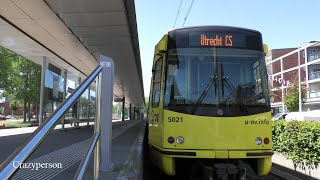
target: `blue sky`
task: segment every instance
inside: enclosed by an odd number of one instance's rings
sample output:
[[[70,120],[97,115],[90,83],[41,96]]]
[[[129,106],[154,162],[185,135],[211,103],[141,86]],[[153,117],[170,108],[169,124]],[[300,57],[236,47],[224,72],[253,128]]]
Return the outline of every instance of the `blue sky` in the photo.
[[[267,1],[257,0],[195,0],[192,9],[184,26],[209,25],[220,25],[235,26],[253,29],[262,32],[264,44],[268,44],[269,49],[293,47],[297,47],[300,42],[315,40],[320,40],[320,23],[319,18],[320,0],[314,0],[293,1],[285,0],[271,0]],[[180,0],[135,0],[141,57],[145,96],[149,95],[152,61],[155,44],[159,41],[163,34],[172,28],[175,20],[178,9],[180,4]],[[183,0],[179,16],[177,20],[176,27],[181,27],[188,8],[192,0]]]

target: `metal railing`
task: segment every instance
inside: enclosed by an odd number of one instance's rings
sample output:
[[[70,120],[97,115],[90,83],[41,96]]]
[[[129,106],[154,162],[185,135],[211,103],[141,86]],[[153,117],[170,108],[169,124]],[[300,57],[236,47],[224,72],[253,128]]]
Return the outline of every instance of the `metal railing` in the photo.
[[[19,168],[12,165],[15,162],[24,163],[27,159],[37,148],[60,121],[67,111],[76,101],[81,95],[90,85],[99,74],[102,70],[103,66],[99,65],[85,80],[58,108],[55,112],[30,135],[0,166],[0,179],[9,179]],[[75,179],[81,179],[83,176],[94,148],[99,138],[99,133],[95,132],[90,145],[84,158],[81,163],[81,165],[78,170],[76,174],[77,178]]]
[[[74,180],[81,180],[83,177],[85,173],[85,171],[89,162],[90,158],[97,143],[98,142],[99,134],[97,131],[92,138],[90,145],[90,146],[87,151],[85,156],[81,162],[79,167],[74,178]]]

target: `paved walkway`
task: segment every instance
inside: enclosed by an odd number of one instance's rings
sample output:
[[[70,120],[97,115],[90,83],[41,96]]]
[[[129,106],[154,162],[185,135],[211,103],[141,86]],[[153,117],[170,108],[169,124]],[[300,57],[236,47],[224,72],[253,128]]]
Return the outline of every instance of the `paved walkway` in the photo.
[[[61,163],[62,168],[57,168],[47,169],[45,168],[36,170],[26,169],[20,169],[11,179],[69,179],[73,178],[73,177],[76,172],[80,162],[84,156],[86,152],[90,142],[90,138],[73,144],[46,154],[31,160],[26,161],[26,163]],[[141,121],[130,121],[132,122],[127,122],[121,126],[120,126],[113,130],[112,140],[121,135],[129,129],[139,123],[141,124]],[[114,160],[117,161],[117,159]]]
[[[66,131],[61,131],[57,129],[52,131],[39,147],[29,158],[26,162],[39,163],[62,163],[62,169],[57,168],[51,169],[38,169],[40,170],[22,169],[18,170],[12,179],[72,179],[89,145],[90,140],[93,134],[93,126],[87,128],[73,128]],[[0,163],[2,163],[19,145],[30,133],[26,133],[24,134],[19,134],[8,136],[4,136],[0,137]],[[127,131],[133,127],[137,126],[141,129],[144,121],[133,120],[129,121],[113,122],[113,145],[118,137],[127,136]],[[21,131],[16,133],[29,132],[27,131]],[[113,162],[119,162],[116,158]],[[128,135],[132,137],[132,133]],[[130,150],[131,146],[127,148]]]
[[[14,128],[4,129],[0,129],[0,137],[16,135],[30,133],[34,132],[38,127],[37,125],[36,127],[32,127]],[[76,126],[72,126],[69,124],[65,124],[65,129],[73,128]],[[86,126],[88,124],[85,122],[79,124],[80,127]],[[57,129],[62,129],[62,125],[60,124],[59,124],[54,128]],[[116,122],[123,121],[120,119],[114,119],[111,121]],[[89,125],[94,125],[94,122],[90,122]],[[126,119],[124,120],[128,120],[130,119]]]

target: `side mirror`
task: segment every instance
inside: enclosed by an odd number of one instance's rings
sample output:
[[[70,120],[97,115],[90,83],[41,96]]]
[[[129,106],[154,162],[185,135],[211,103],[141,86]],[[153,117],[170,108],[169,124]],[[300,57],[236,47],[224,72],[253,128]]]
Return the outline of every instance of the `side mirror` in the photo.
[[[165,35],[159,42],[156,47],[156,51],[157,50],[160,52],[166,52],[167,50],[167,38]]]
[[[161,54],[165,53],[167,50],[167,41],[168,35],[166,35],[168,34],[164,35],[160,41],[159,41],[155,47],[155,56]]]
[[[264,54],[266,55],[268,52],[268,45],[267,44],[263,44]]]

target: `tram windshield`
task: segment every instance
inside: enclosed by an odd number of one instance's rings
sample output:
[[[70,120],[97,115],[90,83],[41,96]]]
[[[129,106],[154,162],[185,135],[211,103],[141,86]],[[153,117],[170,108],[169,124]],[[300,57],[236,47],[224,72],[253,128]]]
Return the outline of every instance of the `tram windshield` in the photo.
[[[206,48],[178,48],[168,50],[166,77],[165,100],[164,106],[175,106],[184,105],[204,107],[212,107],[241,109],[243,111],[235,114],[254,114],[258,110],[247,110],[246,107],[269,106],[269,101],[265,70],[264,56],[262,52],[254,50],[238,49],[208,47]],[[200,114],[196,112],[202,110],[195,107],[190,109],[190,114]],[[242,109],[245,105],[245,110]]]

